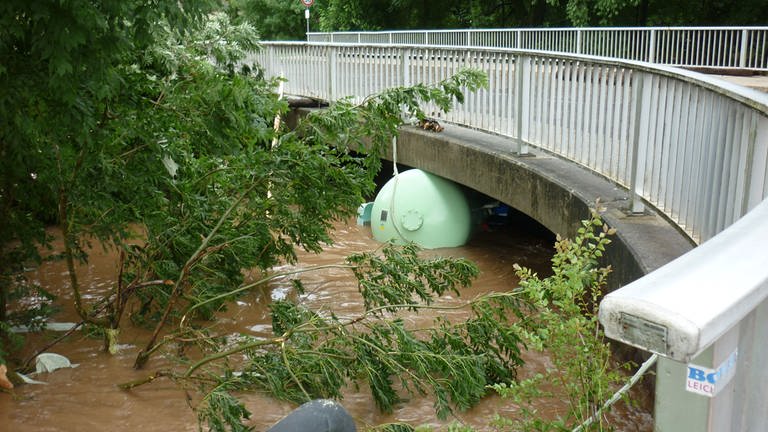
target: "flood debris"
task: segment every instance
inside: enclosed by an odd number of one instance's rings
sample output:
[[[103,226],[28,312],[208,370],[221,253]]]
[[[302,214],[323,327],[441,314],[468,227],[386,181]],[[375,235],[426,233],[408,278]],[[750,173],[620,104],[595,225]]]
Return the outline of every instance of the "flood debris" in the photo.
[[[42,330],[45,330],[57,332],[66,332],[78,327],[78,323],[64,322],[45,322],[42,326],[38,327],[32,327],[24,325],[15,326],[11,327],[11,331],[15,333],[25,333],[34,332]]]
[[[79,366],[79,364],[74,364],[66,357],[62,355],[54,353],[41,353],[36,358],[35,371],[28,374],[16,373],[23,382],[27,384],[33,384],[44,385],[48,383],[36,380],[30,377],[43,373],[48,373],[53,372],[59,369],[68,368],[75,368]],[[0,382],[0,388],[4,385]],[[0,371],[5,372],[4,369],[0,369]]]
[[[66,368],[75,368],[79,366],[79,364],[72,364],[67,357],[53,353],[42,353],[37,356],[36,361],[36,374],[52,372],[59,369]]]

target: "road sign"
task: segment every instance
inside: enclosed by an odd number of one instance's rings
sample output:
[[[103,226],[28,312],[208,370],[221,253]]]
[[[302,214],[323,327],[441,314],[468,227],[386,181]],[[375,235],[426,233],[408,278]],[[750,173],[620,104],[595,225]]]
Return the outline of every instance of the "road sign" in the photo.
[[[314,0],[301,0],[301,2],[304,6],[308,8],[312,6],[314,4]]]

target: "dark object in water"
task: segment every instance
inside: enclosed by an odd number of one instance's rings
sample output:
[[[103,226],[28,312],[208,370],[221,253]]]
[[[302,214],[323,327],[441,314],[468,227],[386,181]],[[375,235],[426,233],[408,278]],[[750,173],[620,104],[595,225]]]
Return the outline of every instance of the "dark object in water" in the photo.
[[[339,403],[329,400],[319,399],[305,403],[293,411],[269,429],[267,432],[356,432],[356,427],[352,418],[348,413]]]

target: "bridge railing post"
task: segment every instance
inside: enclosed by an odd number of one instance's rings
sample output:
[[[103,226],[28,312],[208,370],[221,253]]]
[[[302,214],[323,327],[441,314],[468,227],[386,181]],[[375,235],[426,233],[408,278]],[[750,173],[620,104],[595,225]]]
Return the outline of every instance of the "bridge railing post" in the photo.
[[[515,116],[516,120],[516,136],[515,143],[516,147],[515,152],[520,155],[525,155],[529,153],[529,148],[525,138],[524,129],[530,122],[530,111],[529,107],[531,82],[530,77],[530,73],[531,57],[520,55],[518,54],[515,60],[515,78],[516,84],[515,88],[516,98]]]
[[[328,50],[328,82],[327,84],[328,100],[331,101],[335,100],[336,94],[336,85],[338,61],[338,47],[330,47]]]
[[[739,68],[745,68],[747,64],[747,56],[749,40],[749,32],[747,29],[743,29],[741,35],[741,42],[739,58]]]
[[[636,74],[633,98],[635,102],[634,110],[635,110],[633,137],[631,152],[631,171],[629,188],[631,193],[630,212],[634,214],[641,214],[646,210],[642,198],[644,190],[645,174],[645,163],[651,130],[649,131],[651,110],[651,103],[653,92],[653,77],[649,74],[643,72]]]
[[[400,69],[400,82],[402,86],[410,86],[411,84],[410,70],[411,64],[411,49],[406,48],[406,49],[401,50]]]
[[[576,33],[576,48],[575,52],[578,54],[582,54],[582,30],[577,28]]]

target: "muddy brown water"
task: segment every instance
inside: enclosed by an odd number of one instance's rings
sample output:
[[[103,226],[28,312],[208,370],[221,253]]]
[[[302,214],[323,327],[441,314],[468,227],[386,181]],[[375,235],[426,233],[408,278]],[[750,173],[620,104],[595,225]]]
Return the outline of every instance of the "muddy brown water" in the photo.
[[[115,356],[104,353],[101,341],[86,337],[80,332],[49,350],[67,357],[79,367],[36,376],[48,385],[26,385],[15,388],[15,397],[0,392],[0,431],[27,432],[56,431],[197,431],[197,417],[188,404],[184,392],[168,380],[161,380],[127,391],[118,390],[116,384],[142,378],[158,367],[162,360],[154,358],[143,371],[131,368],[136,355],[150,335],[147,331],[127,325],[120,335],[120,350]],[[514,288],[518,281],[512,268],[515,262],[544,274],[548,273],[552,239],[533,224],[517,223],[477,233],[464,247],[440,249],[428,253],[467,257],[481,268],[481,275],[472,287],[462,292],[462,299],[493,291],[504,291]],[[491,424],[494,416],[514,417],[518,410],[510,401],[491,395],[475,408],[443,421],[436,420],[431,399],[413,398],[390,414],[379,413],[369,394],[349,388],[342,403],[354,417],[359,429],[388,422],[406,422],[416,425],[430,425],[439,429],[453,422],[469,425],[479,431],[494,430]],[[274,299],[294,295],[290,279],[284,278],[246,294],[214,323],[219,331],[235,334],[264,335],[269,329],[268,304]],[[361,310],[356,283],[348,270],[328,269],[320,272],[301,274],[307,293],[299,299],[316,308],[333,308],[338,315],[353,315]],[[299,267],[340,263],[351,253],[374,250],[381,245],[371,238],[369,229],[350,222],[338,224],[335,234],[335,244],[318,255],[301,253]],[[62,310],[53,320],[61,322],[76,321],[64,262],[52,262],[45,264],[32,275],[36,281],[57,294]],[[89,264],[79,269],[80,282],[89,289],[85,298],[93,299],[109,290],[116,274],[113,256],[97,250],[92,253]],[[264,431],[296,407],[260,394],[246,394],[241,398],[252,413],[251,423],[257,431]],[[643,410],[626,406],[621,403],[610,413],[614,429],[620,431],[652,431],[652,417]],[[526,353],[526,365],[520,372],[521,378],[555,367],[545,354]],[[566,408],[560,399],[546,399],[536,407],[546,417],[554,417]],[[51,335],[36,334],[29,337],[27,352],[50,339]],[[462,301],[449,296],[440,301],[446,304]],[[465,312],[455,311],[457,320]],[[415,321],[430,317],[411,317]]]

